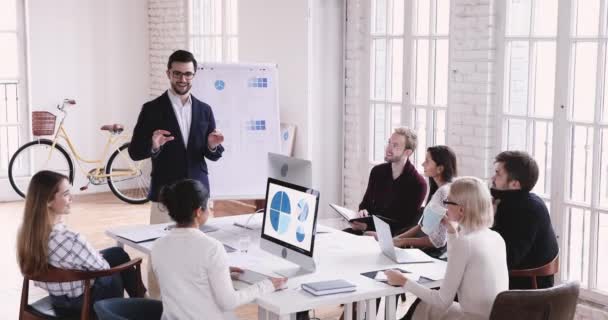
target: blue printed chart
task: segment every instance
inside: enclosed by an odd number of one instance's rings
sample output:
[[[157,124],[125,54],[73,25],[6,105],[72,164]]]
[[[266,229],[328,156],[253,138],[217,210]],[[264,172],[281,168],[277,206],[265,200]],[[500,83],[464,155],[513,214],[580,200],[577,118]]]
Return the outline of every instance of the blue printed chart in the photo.
[[[314,230],[316,202],[316,197],[312,194],[269,183],[268,186],[268,199],[263,229],[263,234],[269,237],[297,247],[306,251],[310,251],[312,247]]]
[[[278,234],[284,234],[288,229],[289,225],[291,221],[291,208],[289,196],[284,191],[280,191],[275,193],[272,199],[270,207],[270,221],[273,228]]]

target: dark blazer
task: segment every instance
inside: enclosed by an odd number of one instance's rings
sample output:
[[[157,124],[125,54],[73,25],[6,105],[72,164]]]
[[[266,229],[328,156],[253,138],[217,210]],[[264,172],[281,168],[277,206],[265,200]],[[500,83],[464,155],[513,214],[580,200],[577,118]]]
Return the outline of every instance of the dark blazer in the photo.
[[[557,239],[552,226],[548,210],[543,200],[533,193],[521,190],[500,190],[492,189],[492,196],[500,201],[496,209],[493,230],[499,233],[505,241],[507,254],[507,265],[509,270],[534,268],[542,266],[553,260],[559,252]],[[509,289],[532,289],[532,284],[530,278],[510,277]],[[546,288],[553,286],[554,276],[537,277],[538,288]]]
[[[129,154],[133,160],[141,160],[152,157],[152,164],[151,183],[148,198],[153,201],[158,201],[159,193],[162,187],[181,179],[188,178],[198,180],[209,190],[208,171],[205,158],[215,161],[221,157],[224,149],[220,144],[213,153],[208,149],[207,137],[215,128],[215,121],[211,107],[192,96],[192,118],[188,141],[188,146],[185,146],[177,120],[167,92],[157,98],[144,104],[138,118],[129,148]],[[152,133],[157,129],[168,130],[175,139],[162,146],[160,152],[152,155]]]

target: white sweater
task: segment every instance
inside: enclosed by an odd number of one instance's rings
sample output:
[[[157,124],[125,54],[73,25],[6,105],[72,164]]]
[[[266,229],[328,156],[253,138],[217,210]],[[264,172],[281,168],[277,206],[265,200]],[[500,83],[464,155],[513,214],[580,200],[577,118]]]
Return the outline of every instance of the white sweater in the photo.
[[[414,319],[488,319],[494,301],[497,294],[508,289],[509,280],[506,259],[506,250],[504,241],[499,234],[489,229],[484,229],[469,233],[448,234],[448,262],[445,277],[439,290],[431,290],[413,281],[407,281],[404,287],[422,300],[423,304],[419,305],[414,315]],[[453,302],[456,294],[458,294],[459,303]]]
[[[151,251],[151,265],[159,283],[163,305],[163,312],[162,319],[226,319],[225,312],[230,311],[242,304],[249,303],[259,296],[274,291],[273,285],[270,280],[266,280],[241,290],[235,291],[231,281],[227,259],[227,255],[222,244],[218,241],[207,236],[196,228],[175,228],[166,236],[156,241]]]

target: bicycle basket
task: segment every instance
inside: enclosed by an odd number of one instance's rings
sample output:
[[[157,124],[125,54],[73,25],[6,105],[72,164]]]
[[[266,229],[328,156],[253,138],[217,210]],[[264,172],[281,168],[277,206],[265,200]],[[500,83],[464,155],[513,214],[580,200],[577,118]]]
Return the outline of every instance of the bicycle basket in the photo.
[[[38,136],[53,135],[55,130],[56,116],[50,112],[44,111],[32,111],[32,132],[34,136]]]

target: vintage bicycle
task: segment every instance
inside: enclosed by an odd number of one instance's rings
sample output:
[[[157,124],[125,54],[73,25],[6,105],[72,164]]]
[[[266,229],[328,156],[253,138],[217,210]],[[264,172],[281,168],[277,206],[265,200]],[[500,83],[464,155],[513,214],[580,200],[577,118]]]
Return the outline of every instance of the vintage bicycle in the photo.
[[[108,132],[107,141],[98,159],[88,160],[81,157],[63,125],[68,113],[65,107],[77,105],[73,99],[65,99],[57,108],[63,115],[58,127],[55,131],[57,117],[52,113],[45,111],[32,111],[32,133],[36,139],[21,146],[10,159],[8,171],[9,179],[12,187],[20,196],[24,198],[32,175],[42,170],[50,170],[65,174],[73,184],[75,174],[73,158],[75,159],[81,171],[88,179],[88,183],[79,189],[86,190],[90,184],[97,185],[108,184],[113,194],[120,199],[128,203],[135,204],[147,203],[150,181],[151,163],[150,159],[139,161],[132,160],[128,153],[130,138],[124,132],[124,127],[119,124],[103,125],[100,130]],[[93,168],[87,171],[83,168],[83,164],[94,164]],[[67,148],[57,142],[61,139],[67,143]],[[44,136],[53,136],[53,139],[40,138]]]

